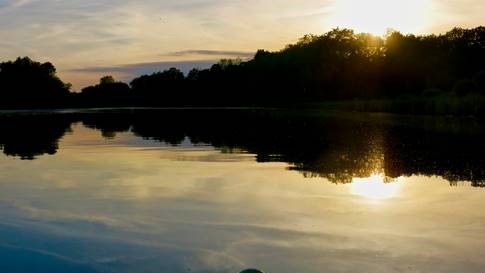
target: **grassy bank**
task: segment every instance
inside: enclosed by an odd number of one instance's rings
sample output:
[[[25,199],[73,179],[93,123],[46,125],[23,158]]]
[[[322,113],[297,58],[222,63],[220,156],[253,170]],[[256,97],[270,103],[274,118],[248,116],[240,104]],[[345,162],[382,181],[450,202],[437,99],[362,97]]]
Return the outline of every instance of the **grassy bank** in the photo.
[[[318,107],[322,107],[327,109],[338,110],[364,112],[377,112],[420,115],[445,115],[468,116],[485,116],[485,96],[478,94],[471,94],[462,97],[451,95],[444,95],[437,97],[413,97],[394,99],[379,99],[359,100],[326,102],[318,105]]]

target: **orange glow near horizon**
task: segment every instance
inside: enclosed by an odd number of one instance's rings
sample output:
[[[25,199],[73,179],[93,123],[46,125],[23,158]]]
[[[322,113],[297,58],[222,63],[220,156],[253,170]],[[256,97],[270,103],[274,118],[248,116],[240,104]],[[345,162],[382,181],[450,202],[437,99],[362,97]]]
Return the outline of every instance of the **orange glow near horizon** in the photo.
[[[388,29],[394,29],[406,33],[412,32],[414,33],[423,31],[430,20],[431,6],[431,0],[369,0],[365,1],[359,0],[340,0],[335,3],[335,11],[330,21],[333,26],[338,27],[352,28],[359,32],[365,32],[377,35],[384,35]]]

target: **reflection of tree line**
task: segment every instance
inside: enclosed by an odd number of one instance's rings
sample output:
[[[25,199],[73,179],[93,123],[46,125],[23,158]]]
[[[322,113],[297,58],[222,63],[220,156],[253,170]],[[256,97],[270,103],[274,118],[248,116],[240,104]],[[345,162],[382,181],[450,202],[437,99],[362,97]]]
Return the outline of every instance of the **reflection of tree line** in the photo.
[[[482,156],[485,151],[484,134],[480,124],[472,120],[468,123],[462,121],[454,122],[450,120],[425,120],[403,121],[397,118],[381,117],[369,119],[352,116],[340,117],[302,115],[298,116],[287,113],[252,110],[215,110],[211,111],[191,110],[149,111],[136,111],[54,115],[0,116],[0,144],[5,154],[31,160],[42,154],[54,154],[58,148],[58,141],[70,127],[71,123],[81,121],[85,126],[101,131],[105,138],[115,138],[117,133],[130,131],[135,135],[143,138],[178,145],[188,137],[194,144],[207,143],[226,152],[242,150],[256,154],[259,162],[279,161],[291,163],[290,169],[298,171],[308,177],[324,177],[335,183],[348,183],[355,177],[368,177],[375,173],[383,173],[390,178],[419,174],[441,176],[451,181],[472,181],[473,185],[479,187],[485,186],[485,172],[483,168],[485,161]]]
[[[58,149],[58,142],[70,128],[72,121],[70,117],[58,115],[54,116],[40,115],[0,115],[0,147],[6,155],[20,157],[21,159],[32,160],[41,155],[48,154],[52,155],[56,153]]]

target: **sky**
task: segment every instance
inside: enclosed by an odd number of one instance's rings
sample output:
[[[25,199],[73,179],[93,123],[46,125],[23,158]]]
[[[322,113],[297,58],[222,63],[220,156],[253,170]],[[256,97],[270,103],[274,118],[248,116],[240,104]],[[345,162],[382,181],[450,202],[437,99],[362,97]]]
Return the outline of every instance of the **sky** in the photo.
[[[309,33],[320,34],[339,26],[353,28],[358,31],[382,34],[389,28],[416,33],[443,33],[454,26],[473,27],[485,24],[482,14],[485,14],[485,1],[481,0],[184,0],[148,0],[144,1],[122,0],[0,0],[0,61],[12,60],[19,56],[28,56],[37,61],[50,61],[55,65],[62,80],[72,83],[74,91],[96,82],[101,76],[110,74],[123,81],[128,81],[135,76],[174,67],[186,71],[193,67],[205,68],[222,58],[251,58],[257,49],[277,50]]]

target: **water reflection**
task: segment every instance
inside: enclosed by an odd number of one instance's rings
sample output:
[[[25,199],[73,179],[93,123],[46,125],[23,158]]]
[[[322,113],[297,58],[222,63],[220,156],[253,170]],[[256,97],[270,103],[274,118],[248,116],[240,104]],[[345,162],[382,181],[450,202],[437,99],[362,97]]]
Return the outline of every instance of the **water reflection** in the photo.
[[[89,128],[101,131],[103,137],[110,139],[123,132],[129,132],[138,137],[177,146],[187,143],[194,145],[212,145],[224,153],[248,153],[255,154],[258,162],[290,162],[289,169],[300,172],[306,177],[323,177],[335,183],[351,183],[358,177],[370,177],[376,173],[383,173],[391,179],[403,176],[422,175],[443,177],[454,184],[460,181],[469,181],[475,187],[485,187],[485,159],[482,155],[485,151],[485,132],[482,122],[472,119],[406,117],[336,113],[296,112],[277,112],[258,110],[186,110],[123,110],[75,112],[64,114],[20,115],[0,115],[0,146],[5,154],[23,159],[34,159],[43,154],[54,154],[58,149],[58,142],[66,132],[70,132],[71,124],[78,122]]]
[[[386,199],[391,198],[396,196],[398,192],[400,186],[399,179],[391,179],[387,181],[385,175],[381,174],[374,174],[369,177],[365,178],[353,178],[351,188],[352,186],[352,193],[366,198],[377,200],[382,199]]]
[[[0,147],[6,155],[19,157],[25,160],[32,160],[41,155],[46,154],[55,154],[58,149],[58,140],[63,137],[65,133],[70,131],[70,126],[73,121],[70,117],[61,115],[32,115],[28,114],[20,115],[10,115],[0,114]]]
[[[443,174],[463,180],[480,180],[481,128],[479,123],[462,121],[456,123],[396,118],[387,116],[324,115],[320,113],[275,113],[264,111],[141,111],[93,112],[16,117],[19,127],[2,122],[2,130],[13,131],[2,136],[2,147],[10,147],[0,159],[0,271],[12,273],[29,272],[84,272],[133,273],[160,272],[231,273],[255,267],[270,273],[319,272],[339,273],[344,272],[481,272],[485,266],[482,256],[485,250],[485,218],[480,208],[485,205],[484,192],[470,186],[470,182],[456,182],[457,187],[450,187]],[[449,148],[429,152],[424,146],[440,144]],[[22,143],[38,139],[32,149],[23,149]],[[58,124],[56,129],[43,126]]]

